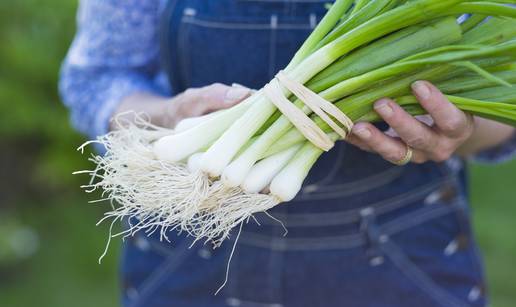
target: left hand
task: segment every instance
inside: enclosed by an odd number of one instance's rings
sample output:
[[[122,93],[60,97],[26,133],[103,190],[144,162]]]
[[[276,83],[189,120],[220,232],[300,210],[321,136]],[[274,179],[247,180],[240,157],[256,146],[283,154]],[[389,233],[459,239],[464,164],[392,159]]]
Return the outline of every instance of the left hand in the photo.
[[[389,99],[381,99],[375,103],[374,109],[399,137],[394,137],[382,132],[370,123],[357,123],[354,127],[348,141],[364,150],[378,153],[385,159],[394,163],[403,159],[407,155],[408,145],[413,150],[412,163],[423,163],[429,161],[441,162],[447,160],[456,152],[459,147],[471,137],[475,129],[475,124],[472,116],[463,112],[456,107],[434,86],[425,80],[413,83],[412,88],[422,107],[426,110],[433,120],[433,127],[420,121],[406,112],[396,103]]]

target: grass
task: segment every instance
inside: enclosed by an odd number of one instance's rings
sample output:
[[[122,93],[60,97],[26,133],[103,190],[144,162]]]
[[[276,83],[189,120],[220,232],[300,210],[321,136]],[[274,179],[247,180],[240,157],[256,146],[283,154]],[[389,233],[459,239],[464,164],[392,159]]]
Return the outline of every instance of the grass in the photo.
[[[515,305],[516,299],[516,282],[514,281],[516,270],[513,264],[516,257],[516,243],[514,222],[516,218],[516,162],[512,162],[494,166],[474,165],[471,169],[471,189],[474,223],[477,237],[485,257],[489,289],[492,299],[492,307],[511,307]]]
[[[37,231],[40,238],[40,250],[28,260],[9,268],[0,267],[0,275],[4,276],[0,282],[0,296],[2,300],[2,306],[39,306],[43,307],[68,306],[82,307],[101,306],[118,306],[118,283],[117,272],[120,241],[114,241],[107,256],[99,266],[97,259],[102,252],[106,241],[107,226],[95,227],[95,221],[99,219],[102,212],[92,205],[88,205],[85,197],[78,195],[76,197],[59,199],[51,203],[25,204],[18,204],[22,210],[18,212],[18,218]]]

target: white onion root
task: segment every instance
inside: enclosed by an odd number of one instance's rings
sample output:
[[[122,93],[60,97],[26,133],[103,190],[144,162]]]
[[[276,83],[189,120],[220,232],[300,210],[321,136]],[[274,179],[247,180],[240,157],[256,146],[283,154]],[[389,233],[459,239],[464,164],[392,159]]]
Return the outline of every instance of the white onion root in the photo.
[[[79,148],[83,150],[85,145],[92,143],[103,145],[106,149],[105,155],[94,155],[90,160],[96,164],[96,170],[76,172],[91,175],[91,182],[83,187],[87,192],[102,191],[101,201],[109,201],[114,208],[107,212],[102,220],[127,220],[130,228],[122,233],[128,236],[142,230],[148,233],[159,231],[162,239],[168,240],[167,231],[172,230],[185,231],[197,240],[211,241],[217,246],[230,235],[230,230],[256,213],[265,211],[280,203],[274,196],[255,193],[246,193],[240,187],[228,188],[220,181],[214,181],[196,168],[195,154],[190,162],[190,169],[186,163],[173,163],[159,160],[153,151],[153,142],[161,137],[172,134],[173,130],[160,128],[147,123],[141,118],[138,125],[125,123],[120,130],[113,131],[93,142],[89,142]],[[203,157],[201,153],[196,158]]]

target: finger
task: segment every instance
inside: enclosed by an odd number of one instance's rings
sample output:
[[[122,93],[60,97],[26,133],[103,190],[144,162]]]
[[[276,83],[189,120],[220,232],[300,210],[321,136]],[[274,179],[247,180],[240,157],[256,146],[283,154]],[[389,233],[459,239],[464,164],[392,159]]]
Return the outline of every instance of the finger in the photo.
[[[240,102],[251,95],[251,89],[240,86],[231,87],[220,83],[216,83],[209,86],[202,88],[201,100],[199,103],[203,105],[206,114],[207,113],[231,107],[236,104]]]
[[[417,120],[423,123],[429,127],[432,127],[434,124],[434,122],[430,115],[417,115],[419,116],[414,116]],[[384,133],[387,135],[395,138],[399,138],[399,136],[390,126],[389,129]]]
[[[435,86],[426,81],[416,81],[412,86],[413,91],[422,106],[432,117],[438,130],[448,137],[460,137],[468,130],[469,120],[466,114],[453,105]]]
[[[428,152],[432,151],[439,144],[439,136],[432,129],[409,114],[395,102],[389,99],[381,99],[375,103],[374,108],[375,110],[407,145],[413,148]]]
[[[358,123],[353,127],[353,132],[357,137],[374,151],[383,157],[386,161],[394,162],[402,160],[407,153],[407,145],[400,140],[388,136],[369,123]],[[427,161],[426,155],[422,152],[414,148],[413,153],[413,162],[420,163]]]
[[[360,138],[353,134],[349,134],[346,139],[346,143],[347,142],[361,149],[362,150],[369,152],[370,152],[374,151],[363,141]]]

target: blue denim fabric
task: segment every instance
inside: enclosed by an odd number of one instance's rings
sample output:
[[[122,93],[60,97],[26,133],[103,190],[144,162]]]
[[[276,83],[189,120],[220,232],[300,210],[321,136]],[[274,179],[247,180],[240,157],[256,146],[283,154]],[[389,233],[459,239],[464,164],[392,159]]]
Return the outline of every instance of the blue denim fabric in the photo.
[[[154,236],[138,235],[125,243],[121,273],[123,282],[123,306],[243,306],[294,307],[339,306],[485,306],[487,301],[481,260],[471,230],[464,168],[460,160],[454,159],[442,164],[431,163],[399,167],[340,142],[332,151],[323,155],[311,172],[299,196],[293,201],[270,210],[272,215],[283,222],[290,232],[285,236],[284,229],[279,223],[262,214],[255,216],[260,225],[252,221],[244,225],[230,268],[228,283],[218,296],[212,295],[224,280],[227,261],[234,241],[229,240],[216,250],[197,244],[190,249],[191,239],[181,235],[170,235],[172,243],[161,242]],[[189,87],[206,85],[214,82],[239,83],[255,88],[263,86],[285,65],[325,11],[323,6],[326,0],[216,0],[171,0],[163,14],[161,38],[162,54],[172,87],[179,92]]]

